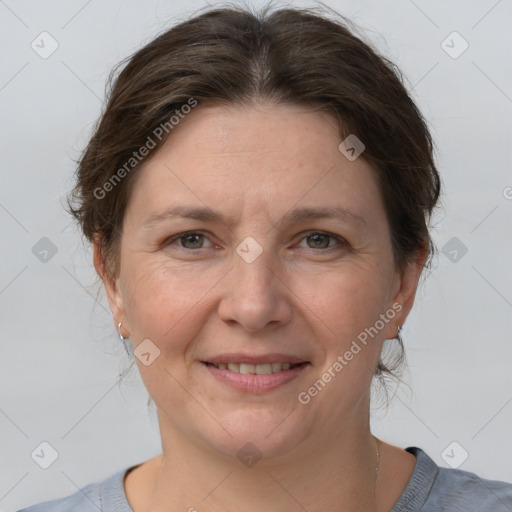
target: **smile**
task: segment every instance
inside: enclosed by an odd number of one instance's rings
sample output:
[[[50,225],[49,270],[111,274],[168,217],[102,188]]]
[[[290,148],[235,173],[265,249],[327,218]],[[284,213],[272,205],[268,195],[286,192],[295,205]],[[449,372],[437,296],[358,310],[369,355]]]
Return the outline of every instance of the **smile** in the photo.
[[[284,387],[284,385],[294,380],[310,366],[310,362],[268,362],[255,364],[251,363],[221,362],[214,362],[202,361],[203,367],[214,377],[216,381],[230,388],[246,393],[257,394],[261,394]]]
[[[273,363],[257,364],[235,363],[205,363],[212,365],[216,368],[221,369],[228,370],[235,373],[247,374],[266,375],[279,372],[284,370],[288,370],[297,366],[299,364],[285,363]]]

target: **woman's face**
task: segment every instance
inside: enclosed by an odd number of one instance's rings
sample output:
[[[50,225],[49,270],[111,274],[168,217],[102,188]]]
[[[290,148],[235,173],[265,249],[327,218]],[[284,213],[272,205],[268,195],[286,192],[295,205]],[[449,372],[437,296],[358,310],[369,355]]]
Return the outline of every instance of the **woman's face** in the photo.
[[[295,450],[315,450],[341,433],[356,434],[367,424],[370,385],[384,339],[394,337],[412,305],[421,265],[412,264],[401,277],[395,272],[388,222],[373,170],[361,157],[351,161],[338,148],[341,142],[334,117],[301,107],[265,104],[259,107],[198,107],[174,129],[168,141],[140,171],[125,215],[120,252],[120,273],[115,281],[104,280],[115,320],[122,321],[122,332],[132,340],[141,377],[157,407],[163,444],[168,436],[179,436],[232,456],[250,442],[264,455],[277,456]],[[101,271],[99,253],[95,247],[95,263]],[[186,212],[191,210],[202,215],[187,217]],[[322,216],[323,211],[335,212],[333,216]]]

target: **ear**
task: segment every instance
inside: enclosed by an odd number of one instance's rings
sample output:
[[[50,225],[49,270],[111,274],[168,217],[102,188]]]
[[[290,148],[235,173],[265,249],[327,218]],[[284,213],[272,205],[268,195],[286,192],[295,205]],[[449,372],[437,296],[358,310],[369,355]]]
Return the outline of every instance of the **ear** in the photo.
[[[93,244],[93,259],[95,268],[104,285],[111,312],[112,312],[115,329],[125,338],[129,338],[128,325],[126,325],[126,318],[123,297],[119,285],[119,279],[110,277],[106,269],[105,260],[101,248],[101,244],[96,240]],[[118,324],[122,322],[121,330],[118,329]]]
[[[393,321],[387,324],[386,335],[387,340],[397,337],[398,328],[403,325],[413,306],[420,277],[429,253],[428,241],[425,241],[422,246],[418,249],[402,273],[397,275],[395,282],[394,295],[391,304],[392,308],[397,312]]]

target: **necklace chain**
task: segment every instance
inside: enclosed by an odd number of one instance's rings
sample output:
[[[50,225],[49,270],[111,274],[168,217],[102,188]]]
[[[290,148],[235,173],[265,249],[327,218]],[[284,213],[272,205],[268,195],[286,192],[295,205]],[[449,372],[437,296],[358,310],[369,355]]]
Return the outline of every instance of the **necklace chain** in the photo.
[[[375,486],[374,491],[374,496],[376,496],[376,494],[378,478],[380,463],[380,453],[378,440],[373,436],[375,440],[376,446],[377,457],[376,470]]]

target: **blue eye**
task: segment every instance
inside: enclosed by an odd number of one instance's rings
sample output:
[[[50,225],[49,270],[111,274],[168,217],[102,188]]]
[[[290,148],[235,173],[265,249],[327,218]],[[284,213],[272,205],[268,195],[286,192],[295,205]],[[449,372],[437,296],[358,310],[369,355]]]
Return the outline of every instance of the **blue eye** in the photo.
[[[189,250],[200,249],[204,248],[200,242],[206,239],[205,235],[201,233],[197,232],[189,232],[185,233],[182,233],[175,235],[166,241],[165,245],[170,245],[175,241],[179,240],[182,244],[180,248]],[[186,247],[185,244],[187,244],[190,243],[192,247]]]
[[[306,240],[308,244],[308,248],[316,251],[329,250],[333,249],[337,241],[338,248],[343,247],[348,245],[346,241],[342,238],[332,234],[321,232],[312,231],[304,234],[300,241]],[[175,235],[166,240],[163,245],[165,246],[174,245],[175,242],[179,241],[178,249],[181,249],[191,251],[208,248],[212,247],[204,247],[204,241],[209,240],[207,236],[200,232],[183,232]],[[308,241],[312,241],[311,246]],[[330,242],[332,241],[336,242],[333,244]]]
[[[312,240],[313,245],[308,247],[315,250],[318,249],[331,249],[330,242],[331,240],[335,240],[339,243],[343,243],[343,240],[336,236],[330,234],[319,232],[311,232],[307,233],[303,240]]]

